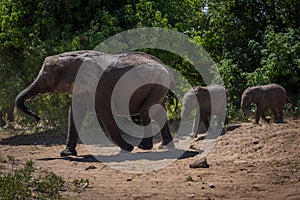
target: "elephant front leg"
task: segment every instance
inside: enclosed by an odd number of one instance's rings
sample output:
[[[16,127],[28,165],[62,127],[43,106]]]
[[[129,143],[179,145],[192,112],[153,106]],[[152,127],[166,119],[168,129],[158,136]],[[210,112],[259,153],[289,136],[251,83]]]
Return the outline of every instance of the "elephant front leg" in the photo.
[[[258,124],[259,122],[260,116],[265,122],[269,123],[270,121],[270,119],[266,118],[265,115],[265,108],[260,107],[262,106],[257,106],[257,110],[256,115],[255,124]]]
[[[262,109],[261,110],[260,106],[257,105],[256,108],[257,106],[255,120],[255,124],[259,124],[259,120],[261,115]]]
[[[73,115],[72,106],[69,110],[69,120],[67,136],[66,147],[63,151],[61,151],[60,155],[62,156],[66,156],[73,155],[77,156],[76,145],[77,147],[78,137],[78,133],[75,124]],[[84,116],[79,116],[77,117],[81,117],[81,122]],[[81,115],[84,115],[82,112]]]
[[[192,131],[191,136],[192,138],[196,138],[197,137],[197,133],[200,126],[200,113],[199,109],[197,109],[195,117],[193,121]]]
[[[226,131],[226,125],[228,124],[228,120],[229,120],[225,113],[225,110],[224,112],[218,115],[218,121],[217,126],[220,131],[221,129],[221,135],[224,135]]]

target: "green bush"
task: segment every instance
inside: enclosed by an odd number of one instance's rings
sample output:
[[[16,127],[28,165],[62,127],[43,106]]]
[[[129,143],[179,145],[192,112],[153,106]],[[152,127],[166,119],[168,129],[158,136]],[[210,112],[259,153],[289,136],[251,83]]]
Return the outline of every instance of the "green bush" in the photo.
[[[300,78],[300,52],[299,11],[300,1],[296,0],[268,1],[250,1],[212,0],[208,1],[208,12],[201,12],[207,1],[205,0],[185,0],[163,1],[141,0],[114,1],[100,0],[87,1],[79,0],[68,1],[60,0],[55,1],[33,0],[16,1],[2,0],[0,5],[0,108],[4,109],[13,103],[16,95],[30,84],[37,75],[46,56],[74,50],[91,49],[109,37],[127,29],[150,26],[167,28],[179,31],[188,35],[198,44],[205,48],[218,65],[222,77],[234,107],[238,107],[243,90],[250,86],[275,82],[284,86],[293,101],[296,110],[300,105],[297,101],[300,97],[299,92]],[[70,99],[69,95],[63,95],[59,97],[45,96],[38,99],[31,104],[33,109],[49,122],[53,124],[66,123],[61,119],[66,117]],[[156,56],[169,66],[177,70],[193,85],[203,85],[203,79],[186,60],[170,53],[155,49],[145,51]],[[29,123],[33,121],[22,118],[20,122]],[[177,118],[172,113],[171,118]]]
[[[8,156],[9,161],[7,162],[11,163],[11,170],[12,171],[0,174],[0,199],[7,200],[16,199],[14,200],[29,199],[60,199],[61,197],[58,191],[64,186],[64,180],[60,177],[53,173],[45,172],[45,175],[34,178],[33,174],[36,170],[33,165],[34,163],[29,159],[21,169],[17,169],[14,162],[14,157]]]

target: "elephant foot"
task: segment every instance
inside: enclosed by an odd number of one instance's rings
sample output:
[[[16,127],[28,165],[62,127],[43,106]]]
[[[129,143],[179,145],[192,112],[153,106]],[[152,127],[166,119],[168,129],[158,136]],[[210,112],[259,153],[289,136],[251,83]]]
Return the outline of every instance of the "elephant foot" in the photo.
[[[158,148],[159,150],[168,149],[168,150],[176,148],[175,147],[175,145],[173,141],[170,142],[166,145],[162,143],[158,146]]]
[[[119,154],[123,155],[121,154],[126,154],[124,155],[129,154],[130,154],[130,151],[126,151],[122,149],[121,149],[119,153]]]
[[[225,118],[224,125],[230,124],[229,123],[229,117],[226,116]]]
[[[278,120],[274,121],[274,123],[279,124],[284,123],[283,120]]]
[[[138,148],[142,149],[143,150],[149,150],[153,148],[153,142],[151,142],[143,140],[138,146]]]
[[[125,146],[119,148],[121,148],[121,152],[131,152],[134,148],[132,145],[128,144]]]
[[[0,127],[4,127],[6,124],[6,122],[1,120],[0,118]]]
[[[226,131],[226,130],[223,126],[220,136],[225,135]]]
[[[72,156],[77,156],[77,151],[75,149],[71,149],[67,146],[64,150],[61,151],[60,156],[64,157],[67,156],[74,155]]]
[[[193,132],[190,134],[191,139],[192,138],[196,138],[197,137],[197,133]]]
[[[267,118],[265,121],[269,124],[270,124],[271,119]]]
[[[153,144],[144,144],[140,143],[138,146],[138,148],[142,149],[143,150],[149,150],[153,148]]]

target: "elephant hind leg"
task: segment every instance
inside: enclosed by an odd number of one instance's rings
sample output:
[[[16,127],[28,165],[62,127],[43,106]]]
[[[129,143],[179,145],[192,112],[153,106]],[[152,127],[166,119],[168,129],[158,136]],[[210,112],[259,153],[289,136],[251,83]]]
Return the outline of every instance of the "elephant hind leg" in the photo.
[[[279,107],[281,108],[278,108],[278,119],[276,123],[283,123],[283,107]]]
[[[121,136],[119,131],[117,127],[118,127],[113,117],[112,113],[108,112],[100,112],[103,113],[107,113],[105,114],[99,114],[99,116],[102,122],[110,137],[111,141],[125,151],[130,152],[132,151],[134,147],[130,144],[127,143]]]
[[[173,149],[175,146],[173,140],[173,138],[170,131],[167,120],[161,130],[161,137],[162,141],[159,147],[158,148],[158,149],[162,149],[164,146],[168,149]],[[165,104],[163,104],[163,106],[166,110]]]
[[[159,149],[163,149],[164,147],[168,149],[174,149],[175,147],[175,145],[173,141],[173,138],[169,129],[169,127],[167,123],[168,122],[166,122],[161,131],[161,137],[162,141],[158,148]]]
[[[164,98],[168,91],[167,89],[161,86],[156,86],[158,87],[153,88],[148,95],[148,97],[143,103],[139,110],[139,111],[144,128],[144,138],[138,147],[140,148],[144,148],[148,149],[153,147],[153,131],[151,125],[151,119],[149,115],[149,110],[152,105],[159,104],[163,107],[164,110],[166,110],[164,102]],[[160,109],[155,109],[154,107],[153,114],[152,112],[154,118],[160,125],[161,128],[162,126],[161,132],[162,142],[160,146],[164,146],[168,145],[167,148],[173,148],[175,144],[171,143],[173,139],[168,126],[167,121],[165,114],[165,112],[162,113]]]
[[[255,124],[259,124],[260,114],[257,110],[256,112],[255,119]]]
[[[204,125],[206,131],[208,131],[210,123],[209,120],[210,122],[210,114],[203,112],[201,114],[201,110],[200,113],[200,125],[202,121]]]
[[[224,135],[226,131],[226,128],[225,128],[229,121],[228,117],[226,115],[225,110],[224,112],[218,115],[217,127],[219,131],[220,129],[221,131],[221,135]]]
[[[166,120],[160,132],[161,132],[161,138],[162,140],[161,145],[165,146],[168,145],[169,145],[169,147],[173,148],[174,146],[174,144],[170,142],[173,142],[173,138],[171,134],[167,120]],[[166,107],[164,102],[163,101],[162,105],[165,110],[166,110]],[[164,114],[158,113],[155,115],[160,115],[157,117],[159,120],[159,117]]]
[[[139,145],[138,144],[138,148],[145,150],[149,150],[153,148],[153,139],[152,128],[150,124],[151,123],[151,119],[148,114],[149,110],[148,101],[145,101],[139,111],[140,116],[141,118],[142,124],[144,128],[143,134],[143,138]]]
[[[276,109],[275,108],[271,109],[272,112],[274,117],[274,121],[276,124],[279,120],[279,116]]]

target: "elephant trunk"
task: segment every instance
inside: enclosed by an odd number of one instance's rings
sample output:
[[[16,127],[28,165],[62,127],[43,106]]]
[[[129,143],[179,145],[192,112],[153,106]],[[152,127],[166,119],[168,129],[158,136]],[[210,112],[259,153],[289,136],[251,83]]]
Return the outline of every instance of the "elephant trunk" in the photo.
[[[242,98],[241,104],[241,108],[243,112],[243,113],[246,117],[246,108],[245,110],[246,107],[244,98]]]
[[[185,105],[184,105],[181,112],[181,117],[182,119],[187,118],[192,110],[192,109],[189,108]]]
[[[26,114],[33,117],[36,121],[39,121],[40,119],[40,117],[30,110],[24,103],[27,100],[32,99],[38,95],[41,91],[41,89],[36,79],[34,82],[19,94],[16,98],[15,103],[16,107]]]

